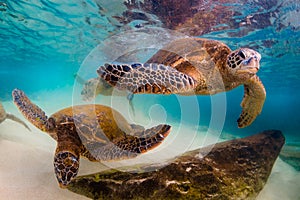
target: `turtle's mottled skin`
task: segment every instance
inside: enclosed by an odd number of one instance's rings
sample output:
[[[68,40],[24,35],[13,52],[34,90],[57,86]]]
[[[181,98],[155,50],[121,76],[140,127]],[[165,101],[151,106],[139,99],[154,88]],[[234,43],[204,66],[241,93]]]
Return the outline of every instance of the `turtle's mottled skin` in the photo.
[[[159,145],[169,133],[172,128],[168,125],[161,125],[145,130],[142,126],[129,124],[121,114],[109,107],[101,105],[81,105],[65,108],[55,113],[48,118],[41,109],[30,101],[23,91],[16,89],[12,92],[14,102],[24,116],[33,124],[38,128],[46,132],[57,141],[57,145],[54,160],[54,168],[57,180],[62,188],[66,187],[77,174],[79,167],[79,157],[83,156],[87,158],[91,161],[103,161],[132,158],[153,148]]]
[[[112,95],[113,91],[113,87],[104,81],[100,78],[92,78],[83,83],[83,88],[81,92],[82,98],[85,101],[89,101],[94,100],[95,97],[100,94],[107,96],[108,96]]]
[[[116,95],[118,94],[114,93],[113,92],[114,87],[113,87],[100,77],[94,78],[88,79],[90,80],[84,81],[83,79],[78,76],[76,77],[83,86],[83,88],[81,92],[82,99],[85,101],[90,101],[94,100],[96,96],[100,94],[106,96]],[[135,114],[134,106],[132,101],[134,96],[133,95],[130,91],[127,95],[127,100],[129,101],[129,105],[132,110],[133,114]]]
[[[242,128],[250,125],[261,112],[265,99],[266,93],[263,85],[256,74],[260,67],[259,63],[261,56],[258,52],[247,48],[242,48],[232,51],[224,43],[214,40],[188,37],[190,38],[183,38],[172,41],[159,51],[144,64],[135,63],[130,65],[126,64],[117,65],[111,64],[106,64],[97,70],[98,75],[111,85],[121,90],[127,90],[133,93],[173,94],[188,95],[210,95],[230,90],[235,88],[240,85],[244,85],[244,97],[241,105],[243,110],[238,120],[238,127]]]
[[[26,123],[14,115],[6,112],[1,102],[0,103],[0,124],[7,119],[9,119],[13,121],[17,122],[21,124],[27,129],[30,131],[30,129],[26,124]]]

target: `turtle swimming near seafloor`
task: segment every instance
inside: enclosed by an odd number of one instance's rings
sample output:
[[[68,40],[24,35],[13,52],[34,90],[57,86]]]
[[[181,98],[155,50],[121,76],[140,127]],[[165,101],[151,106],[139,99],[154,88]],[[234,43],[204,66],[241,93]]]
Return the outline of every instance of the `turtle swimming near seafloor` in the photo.
[[[26,125],[26,123],[14,115],[6,112],[1,102],[0,103],[0,123],[1,123],[7,119],[9,119],[13,121],[17,122],[21,124],[26,128],[29,130],[31,129]]]
[[[57,145],[54,160],[54,168],[57,179],[61,187],[66,187],[77,174],[79,167],[79,157],[83,156],[87,158],[91,161],[106,161],[111,160],[132,158],[153,148],[159,145],[169,133],[172,127],[163,124],[146,130],[141,126],[128,123],[124,117],[119,113],[111,108],[103,105],[92,104],[88,105],[79,105],[63,109],[55,113],[48,118],[41,109],[30,101],[23,91],[16,89],[12,93],[14,102],[24,116],[33,124],[38,128],[46,132],[57,141]]]
[[[192,95],[210,95],[230,90],[240,85],[244,85],[244,97],[241,105],[243,109],[238,121],[238,127],[242,128],[250,125],[261,112],[266,96],[265,88],[256,73],[259,71],[261,55],[257,52],[248,48],[242,48],[232,51],[223,43],[219,41],[206,39],[189,37],[175,40],[171,42],[161,49],[144,64],[135,63],[133,64],[106,64],[97,70],[98,75],[110,85],[120,90],[126,90],[133,93],[171,94]]]

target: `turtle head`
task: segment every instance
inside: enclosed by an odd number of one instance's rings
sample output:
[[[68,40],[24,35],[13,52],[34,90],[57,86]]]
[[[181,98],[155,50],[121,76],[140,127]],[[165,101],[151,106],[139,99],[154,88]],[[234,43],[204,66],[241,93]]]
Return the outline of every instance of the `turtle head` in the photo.
[[[81,92],[82,99],[85,101],[90,101],[94,100],[95,97],[100,93],[101,93],[101,89],[99,89],[100,85],[99,86],[100,82],[99,83],[98,79],[90,79],[84,83],[83,88]]]
[[[112,92],[112,87],[107,83],[102,80],[103,79],[97,78],[93,78],[91,79],[90,79],[84,83],[81,93],[82,100],[86,101],[90,101],[94,100],[96,96],[100,94],[104,95],[108,95],[110,96]]]
[[[44,127],[45,131],[48,130],[49,132],[53,132],[51,131],[55,130],[56,126],[56,122],[54,118],[52,117],[48,118],[48,119]]]
[[[79,169],[79,156],[77,156],[74,154],[68,151],[62,151],[56,153],[54,159],[54,166],[55,174],[61,188],[66,188],[69,183],[70,183],[72,179],[76,177]]]
[[[229,70],[233,75],[238,76],[242,78],[249,78],[251,77],[258,72],[260,65],[260,63],[261,55],[257,52],[251,49],[247,48],[240,48],[230,53],[227,58],[227,66]]]

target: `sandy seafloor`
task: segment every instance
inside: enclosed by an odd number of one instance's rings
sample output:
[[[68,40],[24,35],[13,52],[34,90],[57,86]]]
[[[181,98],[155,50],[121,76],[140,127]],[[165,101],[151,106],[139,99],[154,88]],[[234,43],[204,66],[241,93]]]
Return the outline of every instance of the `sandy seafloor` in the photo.
[[[86,199],[86,198],[66,190],[59,188],[53,171],[53,158],[56,142],[46,134],[28,123],[32,131],[28,131],[22,126],[14,122],[8,120],[0,124],[0,199]],[[108,167],[114,167],[137,164],[161,162],[184,152],[190,149],[198,148],[221,140],[216,135],[205,132],[205,127],[199,128],[196,135],[196,128],[177,124],[172,124],[173,128],[171,133],[161,146],[137,158],[125,161],[113,162],[103,164],[90,162],[85,159],[81,159],[79,175],[100,171]],[[257,199],[262,200],[295,200],[300,199],[299,187],[300,174],[289,165],[278,158],[273,168],[273,170],[266,185],[259,195]],[[72,94],[70,88],[66,90],[47,91],[33,95],[37,98],[34,101],[49,115],[53,113],[61,108],[72,105]],[[139,121],[144,121],[144,126],[148,127],[159,123],[164,120],[166,113],[160,112],[155,112],[155,109],[163,109],[157,106],[149,114],[151,119],[144,113],[136,112],[135,118]],[[2,103],[7,111],[12,113],[25,120],[10,100]],[[128,107],[122,106],[125,111]],[[152,116],[156,113],[160,113],[156,116]],[[227,135],[231,133],[221,133]],[[126,116],[121,110],[118,110]]]

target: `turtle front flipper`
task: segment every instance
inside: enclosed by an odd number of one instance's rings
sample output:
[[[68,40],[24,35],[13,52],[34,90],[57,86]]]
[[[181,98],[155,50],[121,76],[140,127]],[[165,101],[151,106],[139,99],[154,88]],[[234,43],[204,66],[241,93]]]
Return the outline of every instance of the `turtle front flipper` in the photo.
[[[54,124],[53,120],[48,120],[48,117],[46,116],[44,111],[36,105],[31,102],[24,92],[18,89],[14,89],[12,93],[13,100],[15,104],[18,108],[20,112],[24,115],[25,118],[38,128],[42,130],[43,131],[48,131],[53,128]]]
[[[160,64],[148,63],[142,64],[137,63],[129,65],[125,64],[120,65],[110,64],[106,64],[100,67],[97,71],[98,75],[106,81],[106,82],[120,90],[127,90],[133,93],[146,93],[161,94],[182,93],[186,93],[194,90],[196,84],[194,79],[186,74],[182,73],[171,67]]]
[[[266,92],[264,87],[258,76],[255,75],[250,79],[248,83],[244,85],[244,97],[242,102],[241,105],[243,109],[241,114],[238,120],[237,120],[239,128],[243,128],[250,125],[261,112],[263,107],[266,96]]]
[[[163,140],[167,137],[171,130],[171,126],[163,124],[145,130],[141,132],[135,132],[134,135],[125,135],[125,138],[115,141],[113,141],[98,149],[90,153],[98,160],[106,160],[104,161],[115,160],[133,158],[154,148],[161,144]]]

